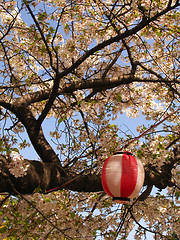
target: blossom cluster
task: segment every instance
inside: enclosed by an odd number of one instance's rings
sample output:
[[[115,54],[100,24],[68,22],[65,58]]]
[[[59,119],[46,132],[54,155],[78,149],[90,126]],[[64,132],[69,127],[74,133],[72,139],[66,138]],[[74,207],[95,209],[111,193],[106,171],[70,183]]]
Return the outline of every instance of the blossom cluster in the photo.
[[[133,137],[128,134],[133,126],[128,126],[129,131],[123,131],[124,117],[133,118],[144,117],[143,126],[138,126],[137,130],[138,134],[144,133],[149,122],[153,124],[165,117],[167,113],[173,113],[179,103],[178,96],[180,90],[178,81],[179,73],[178,61],[179,53],[178,43],[179,15],[176,11],[161,15],[156,22],[150,24],[136,33],[128,37],[129,33],[145,23],[144,19],[149,19],[166,8],[167,4],[173,5],[175,1],[159,0],[155,1],[147,0],[118,1],[110,0],[105,1],[77,0],[73,1],[63,0],[41,0],[23,1],[22,7],[20,1],[12,0],[6,0],[0,6],[1,17],[0,28],[1,47],[0,52],[0,75],[3,80],[0,84],[0,98],[9,103],[15,104],[21,103],[26,104],[29,111],[35,119],[41,114],[47,102],[45,94],[51,92],[55,81],[58,77],[57,72],[68,72],[69,67],[74,70],[60,79],[59,95],[54,102],[46,117],[52,126],[54,120],[54,129],[50,130],[49,126],[43,125],[42,131],[47,126],[54,149],[62,161],[62,165],[77,173],[89,169],[91,174],[100,174],[104,160],[112,153],[125,145]],[[0,238],[57,239],[70,237],[74,239],[114,239],[118,231],[118,227],[125,216],[126,206],[118,205],[113,205],[111,199],[98,193],[78,193],[63,190],[45,195],[37,193],[24,199],[13,197],[6,202],[0,210]],[[178,223],[179,214],[178,205],[179,191],[174,187],[161,194],[155,191],[143,203],[139,202],[133,205],[132,213],[137,221],[145,220],[149,228],[171,236],[175,233],[179,236],[180,231]],[[177,111],[162,127],[154,129],[138,141],[134,141],[127,149],[140,158],[144,164],[152,164],[158,171],[164,163],[173,154],[171,144],[179,138],[179,117]],[[22,156],[14,152],[9,167],[9,172],[17,178],[26,176],[29,166]],[[4,122],[12,121],[12,126],[7,131],[13,130],[15,136],[21,135],[25,127],[8,113],[8,108]],[[126,239],[135,224],[132,218],[128,215],[118,239]],[[98,49],[118,35],[128,34],[123,41],[117,41],[101,49]],[[180,184],[179,170],[176,168],[171,171],[176,184]],[[139,226],[135,239],[142,239],[145,230]],[[26,7],[25,1],[30,5],[35,21]],[[90,48],[93,54],[88,56]],[[133,76],[129,84],[129,76]],[[24,141],[22,147],[28,144]],[[92,51],[96,46],[96,52]]]
[[[10,161],[8,168],[9,166],[9,172],[16,177],[16,178],[25,176],[27,173],[28,167],[29,169],[29,164],[28,164],[24,161],[23,157],[18,154],[17,152],[13,152],[12,155],[11,163]]]

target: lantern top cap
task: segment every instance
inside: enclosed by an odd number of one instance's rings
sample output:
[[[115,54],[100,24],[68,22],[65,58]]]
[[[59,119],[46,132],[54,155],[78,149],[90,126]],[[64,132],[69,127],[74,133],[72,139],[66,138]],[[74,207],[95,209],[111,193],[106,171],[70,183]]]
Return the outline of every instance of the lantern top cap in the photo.
[[[126,151],[118,151],[113,154],[115,155],[119,154],[123,154],[132,155],[130,156],[134,155],[130,152]]]

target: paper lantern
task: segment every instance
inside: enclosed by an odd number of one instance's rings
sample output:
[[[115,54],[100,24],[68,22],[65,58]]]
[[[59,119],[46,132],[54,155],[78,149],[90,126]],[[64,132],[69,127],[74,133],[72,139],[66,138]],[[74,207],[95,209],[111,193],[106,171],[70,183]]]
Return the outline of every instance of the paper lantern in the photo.
[[[142,187],[144,182],[145,174],[143,165],[140,160],[135,158],[131,153],[127,152],[123,151],[125,152],[118,152],[108,158],[105,162],[102,169],[101,179],[103,188],[106,193],[110,196],[112,197],[115,202],[124,203],[126,203],[130,201],[130,199],[136,197],[139,193]]]

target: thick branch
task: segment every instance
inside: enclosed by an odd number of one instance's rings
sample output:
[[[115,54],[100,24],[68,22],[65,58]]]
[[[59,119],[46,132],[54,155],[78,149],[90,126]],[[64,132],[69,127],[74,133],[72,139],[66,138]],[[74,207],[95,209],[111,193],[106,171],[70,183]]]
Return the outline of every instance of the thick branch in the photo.
[[[1,106],[6,109],[8,110],[12,110],[13,109],[13,105],[12,104],[7,102],[3,100],[0,100],[0,106]]]
[[[37,121],[32,114],[30,110],[26,107],[22,106],[17,103],[13,105],[8,103],[6,103],[2,100],[0,100],[0,105],[14,113],[19,120],[25,127],[28,135],[34,148],[39,156],[42,160],[43,162],[54,163],[58,165],[60,165],[60,161],[57,155],[47,141],[43,133],[42,129],[41,127],[38,131],[36,127]]]
[[[37,189],[41,189],[44,193],[47,191],[58,187],[58,189],[69,189],[74,191],[85,192],[95,192],[103,190],[102,188],[100,176],[98,175],[83,175],[69,174],[68,171],[64,171],[60,166],[49,163],[45,163],[38,161],[33,161],[25,160],[26,163],[30,165],[27,171],[27,174],[23,177],[15,178],[12,174],[8,173],[7,177],[4,176],[3,172],[7,171],[6,170],[3,163],[5,162],[4,157],[0,155],[0,170],[1,168],[0,175],[0,193],[7,192],[13,192],[9,183],[9,178],[16,190],[22,194],[31,194]]]
[[[3,163],[5,158],[2,155],[0,158],[0,193],[7,192],[11,193],[11,188],[9,184],[9,178],[19,193],[24,194],[31,194],[37,189],[41,189],[44,193],[49,190],[55,191],[61,189],[66,189],[75,191],[80,192],[94,192],[103,191],[100,175],[82,174],[73,174],[59,166],[51,163],[44,163],[39,161],[35,161],[25,160],[30,166],[27,171],[27,175],[23,177],[15,178],[12,174],[8,173],[6,178],[5,176],[4,178],[5,166]],[[168,186],[172,187],[175,184],[172,180],[172,176],[171,171],[176,163],[180,161],[180,148],[176,148],[174,152],[174,158],[173,158],[166,162],[164,164],[161,168],[161,172],[155,171],[157,170],[149,165],[145,166],[145,179],[144,186],[155,186],[160,189],[164,189]]]
[[[15,105],[19,107],[25,107],[32,104],[33,103],[39,102],[45,100],[47,100],[49,98],[50,94],[50,90],[49,89],[47,90],[42,90],[35,92],[29,93],[19,98],[15,101]],[[1,106],[1,102],[0,104]]]
[[[72,93],[78,90],[93,89],[98,89],[99,91],[108,89],[116,87],[134,82],[149,83],[166,83],[171,83],[168,79],[164,78],[156,79],[133,77],[129,75],[123,75],[125,76],[120,76],[117,78],[108,78],[102,79],[104,78],[88,80],[84,79],[82,81],[74,83],[67,84],[62,88],[58,91],[57,95],[60,95],[68,93]],[[19,106],[27,106],[31,104],[32,103],[39,102],[43,100],[47,100],[49,98],[50,94],[50,90],[41,90],[33,93],[29,93],[17,99],[16,102]],[[173,81],[173,83],[179,83],[179,81]],[[1,106],[1,101],[0,104]]]
[[[164,162],[164,163],[161,167],[160,171],[157,171],[155,167],[150,164],[147,164],[145,167],[145,185],[153,185],[160,189],[164,189],[168,186],[171,187],[175,185],[173,177],[172,179],[172,175],[171,170],[176,166],[174,165],[180,163],[180,143],[174,150],[174,156],[169,159],[169,160]]]

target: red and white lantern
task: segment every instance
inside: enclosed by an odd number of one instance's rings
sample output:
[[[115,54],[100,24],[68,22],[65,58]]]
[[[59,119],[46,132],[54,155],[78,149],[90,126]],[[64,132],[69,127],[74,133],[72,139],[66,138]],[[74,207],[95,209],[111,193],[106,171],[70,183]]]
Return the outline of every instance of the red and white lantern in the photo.
[[[123,151],[125,152],[118,152],[108,158],[105,162],[102,169],[101,179],[103,188],[106,193],[110,196],[113,197],[114,202],[124,203],[128,202],[132,198],[133,198],[138,195],[144,183],[145,173],[143,165],[140,160],[135,158],[131,153],[127,152]]]

